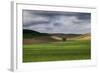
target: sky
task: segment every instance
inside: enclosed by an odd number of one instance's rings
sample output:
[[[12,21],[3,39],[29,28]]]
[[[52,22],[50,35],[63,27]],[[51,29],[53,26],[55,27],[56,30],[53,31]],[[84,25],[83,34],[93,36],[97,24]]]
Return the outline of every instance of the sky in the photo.
[[[83,34],[90,33],[91,31],[91,13],[73,12],[69,12],[53,11],[47,11],[31,10],[23,10],[22,17],[23,29],[27,29],[37,31],[43,33],[56,33],[71,34]]]

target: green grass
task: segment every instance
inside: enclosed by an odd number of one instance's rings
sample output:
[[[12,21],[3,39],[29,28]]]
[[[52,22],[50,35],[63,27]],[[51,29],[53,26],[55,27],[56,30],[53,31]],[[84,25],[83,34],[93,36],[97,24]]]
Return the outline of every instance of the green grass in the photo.
[[[91,49],[90,40],[72,40],[74,41],[59,42],[47,43],[35,44],[27,45],[23,45],[23,62],[33,62],[48,61],[54,61],[69,60],[81,60],[90,59],[91,57]]]

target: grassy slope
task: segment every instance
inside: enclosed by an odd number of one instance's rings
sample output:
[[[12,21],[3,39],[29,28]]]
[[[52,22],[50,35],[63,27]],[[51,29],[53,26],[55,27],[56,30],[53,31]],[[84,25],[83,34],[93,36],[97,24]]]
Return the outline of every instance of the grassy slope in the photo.
[[[23,31],[23,37],[24,39],[27,38],[39,37],[44,36],[48,36],[48,34],[46,33],[41,33],[36,31],[25,29]]]
[[[23,48],[23,62],[32,62],[45,61],[49,61],[64,60],[77,60],[88,59],[92,58],[90,56],[90,47],[91,49],[90,45],[90,41],[88,40],[74,40],[72,41],[60,42],[56,43],[58,42],[52,43],[46,43],[48,44],[44,43],[40,44],[24,45]]]
[[[85,34],[75,37],[66,39],[69,40],[91,40],[91,34],[89,33]]]

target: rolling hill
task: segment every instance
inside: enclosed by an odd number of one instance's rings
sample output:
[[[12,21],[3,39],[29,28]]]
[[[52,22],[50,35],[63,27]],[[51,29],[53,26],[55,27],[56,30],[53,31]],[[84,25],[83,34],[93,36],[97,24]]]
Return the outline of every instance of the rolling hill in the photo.
[[[82,34],[69,34],[55,33],[56,34],[52,33],[54,34],[45,33],[41,33],[36,31],[25,29],[23,31],[23,43],[26,44],[40,43],[44,43],[53,42],[58,42],[56,41],[60,42],[58,41],[63,41],[63,38],[65,38],[65,41],[70,40],[90,40],[91,38],[91,37],[90,33]]]
[[[27,30],[25,28],[23,31],[23,44],[27,44],[38,43],[46,43],[50,42],[59,41],[53,38],[51,38],[51,36],[47,33],[42,33],[35,31],[31,30]]]
[[[40,36],[38,37],[43,36],[48,36],[50,34],[45,33],[41,33],[36,31],[25,29],[23,31],[23,38],[31,38],[36,37]]]
[[[87,34],[83,34],[79,36],[72,38],[70,39],[73,40],[91,40],[91,34],[89,33],[85,33]]]

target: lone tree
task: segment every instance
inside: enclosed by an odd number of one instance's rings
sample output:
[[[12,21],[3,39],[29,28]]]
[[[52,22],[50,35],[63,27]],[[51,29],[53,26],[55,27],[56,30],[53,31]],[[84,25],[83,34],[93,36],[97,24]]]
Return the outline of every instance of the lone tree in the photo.
[[[66,41],[66,37],[62,37],[62,41]]]

